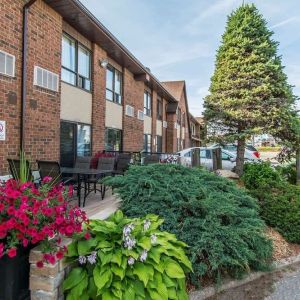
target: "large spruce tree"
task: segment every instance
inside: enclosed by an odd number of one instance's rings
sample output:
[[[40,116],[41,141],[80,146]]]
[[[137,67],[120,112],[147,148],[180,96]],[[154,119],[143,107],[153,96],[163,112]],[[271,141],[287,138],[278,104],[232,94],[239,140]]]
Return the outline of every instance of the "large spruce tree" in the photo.
[[[205,99],[204,105],[205,109],[204,115],[208,125],[210,136],[220,142],[237,141],[238,149],[237,154],[236,171],[240,176],[243,172],[245,145],[246,141],[252,134],[271,133],[275,130],[284,127],[289,119],[288,115],[294,110],[295,97],[293,95],[291,86],[287,82],[287,77],[284,72],[280,57],[277,53],[278,43],[272,39],[273,32],[268,29],[266,21],[253,4],[245,4],[234,11],[228,18],[225,32],[222,37],[221,45],[216,56],[215,71],[211,79],[210,93]]]

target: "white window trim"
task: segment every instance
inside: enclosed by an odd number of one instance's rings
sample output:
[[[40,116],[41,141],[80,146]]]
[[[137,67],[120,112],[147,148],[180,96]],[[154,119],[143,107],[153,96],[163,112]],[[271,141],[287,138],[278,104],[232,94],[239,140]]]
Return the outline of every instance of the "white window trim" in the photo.
[[[9,57],[13,58],[13,75],[8,74],[6,73],[0,72],[1,75],[2,73],[2,75],[14,78],[15,76],[15,64],[16,60],[15,56],[6,52],[2,50],[0,50],[0,52],[4,54],[6,56],[11,56]],[[6,70],[6,57],[5,59],[5,72]]]
[[[34,66],[34,85],[40,87],[54,92],[58,92],[59,82],[59,75],[46,69],[39,66]],[[56,77],[57,77],[56,85],[56,89],[55,90],[51,88],[47,87],[45,87],[37,83],[37,73],[38,69],[43,70],[41,71],[46,71],[46,72],[51,74],[55,76]]]
[[[144,121],[144,115],[145,116],[143,111],[142,110],[138,110],[138,112],[137,116],[139,120]],[[141,119],[140,116],[141,114],[143,117]]]

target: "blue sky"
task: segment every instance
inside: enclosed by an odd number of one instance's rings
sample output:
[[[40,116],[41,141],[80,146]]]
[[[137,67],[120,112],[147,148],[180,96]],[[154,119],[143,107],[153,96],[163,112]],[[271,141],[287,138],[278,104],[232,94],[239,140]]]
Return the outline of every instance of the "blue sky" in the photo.
[[[220,42],[221,36],[224,31],[227,15],[234,9],[242,4],[242,0],[118,0],[80,0],[144,65],[149,67],[154,75],[162,81],[167,80],[186,80],[190,111],[196,116],[201,115],[203,108],[203,98],[207,93],[214,67],[215,54]],[[280,42],[279,51],[289,79],[289,83],[295,86],[294,93],[300,97],[300,0],[260,0],[248,1],[244,2],[255,3],[267,21],[269,26],[274,32],[274,39]]]

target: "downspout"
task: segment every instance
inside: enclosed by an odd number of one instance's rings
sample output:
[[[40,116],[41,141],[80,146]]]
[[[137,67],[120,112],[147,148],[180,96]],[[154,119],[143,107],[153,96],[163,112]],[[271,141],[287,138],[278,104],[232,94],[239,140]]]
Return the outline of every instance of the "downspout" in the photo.
[[[27,60],[28,38],[27,39],[28,32],[28,20],[29,8],[37,1],[35,0],[29,0],[23,7],[23,18],[22,39],[22,70],[21,91],[21,118],[20,123],[21,121],[20,128],[20,147],[21,151],[24,151],[25,147],[25,122],[26,106],[27,84],[26,86],[27,78]]]

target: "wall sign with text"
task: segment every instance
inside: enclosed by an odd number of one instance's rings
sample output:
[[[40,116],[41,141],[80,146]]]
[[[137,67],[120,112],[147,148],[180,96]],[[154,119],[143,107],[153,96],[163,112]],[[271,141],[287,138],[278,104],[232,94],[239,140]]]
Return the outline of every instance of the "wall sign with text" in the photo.
[[[0,141],[5,141],[6,139],[6,123],[5,121],[1,121],[0,119]]]

